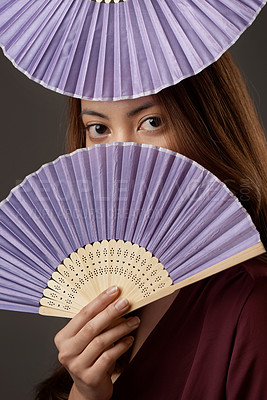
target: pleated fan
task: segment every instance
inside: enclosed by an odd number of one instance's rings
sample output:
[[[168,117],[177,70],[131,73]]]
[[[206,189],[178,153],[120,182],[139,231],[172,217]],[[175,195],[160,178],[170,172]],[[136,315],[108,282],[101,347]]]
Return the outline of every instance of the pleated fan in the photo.
[[[122,1],[70,0],[0,0],[0,44],[5,54],[15,66],[29,77],[48,88],[67,95],[92,100],[115,100],[139,97],[157,92],[199,72],[216,60],[232,45],[253,21],[265,3],[265,0],[129,0]]]
[[[60,157],[55,161],[42,166],[38,171],[28,176],[20,185],[13,189],[7,199],[0,203],[0,305],[1,309],[41,313],[47,315],[72,317],[85,305],[109,286],[116,284],[132,304],[132,309],[139,307],[189,284],[260,254],[265,251],[257,231],[248,214],[228,188],[211,173],[195,162],[175,152],[155,146],[128,142],[96,145]]]

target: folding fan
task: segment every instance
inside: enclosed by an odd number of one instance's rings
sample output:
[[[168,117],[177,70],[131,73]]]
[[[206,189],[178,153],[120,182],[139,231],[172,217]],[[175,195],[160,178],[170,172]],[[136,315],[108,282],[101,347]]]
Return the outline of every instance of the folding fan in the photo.
[[[195,162],[175,152],[155,146],[127,142],[96,145],[89,148],[81,149],[45,165],[25,179],[22,184],[12,190],[8,198],[0,203],[0,305],[1,309],[35,312],[48,315],[72,317],[85,305],[108,287],[116,283],[121,290],[121,295],[128,298],[134,309],[166,295],[177,289],[262,253],[265,251],[250,217],[228,188],[211,173]]]
[[[32,79],[53,90],[75,97],[96,100],[115,100],[139,97],[157,92],[199,72],[216,60],[230,47],[253,21],[265,3],[265,0],[129,0],[123,1],[69,0],[0,0],[0,43],[6,56],[12,61],[14,65]]]

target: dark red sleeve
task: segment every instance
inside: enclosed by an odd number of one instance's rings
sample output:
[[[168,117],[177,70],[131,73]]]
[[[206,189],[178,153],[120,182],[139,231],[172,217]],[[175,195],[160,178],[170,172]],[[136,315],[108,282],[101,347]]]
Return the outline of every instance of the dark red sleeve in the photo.
[[[267,265],[258,265],[254,260],[232,268],[182,289],[178,296],[143,345],[139,352],[114,384],[114,400],[233,400],[267,400]]]
[[[265,278],[256,280],[255,285],[243,306],[237,325],[229,367],[226,388],[227,400],[235,400],[239,399],[246,400],[256,399],[258,400],[267,398],[267,279]]]

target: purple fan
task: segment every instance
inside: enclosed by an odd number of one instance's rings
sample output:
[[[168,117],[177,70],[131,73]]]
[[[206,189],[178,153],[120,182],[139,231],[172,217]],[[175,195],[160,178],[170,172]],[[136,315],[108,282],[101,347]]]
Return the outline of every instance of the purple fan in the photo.
[[[168,294],[177,289],[262,253],[264,249],[257,231],[245,209],[223,183],[197,163],[175,152],[154,146],[127,142],[99,145],[77,150],[72,154],[59,157],[56,161],[45,165],[25,179],[22,184],[12,190],[8,198],[0,204],[0,264],[1,268],[0,289],[0,305],[2,309],[34,312],[44,314],[72,317],[85,305],[110,285],[117,284],[135,308]]]
[[[139,97],[157,92],[199,72],[216,60],[237,40],[242,33],[253,21],[265,3],[265,0],[129,0],[122,1],[61,0],[0,0],[0,43],[6,55],[16,67],[32,79],[52,90],[75,97],[96,100],[115,100]]]

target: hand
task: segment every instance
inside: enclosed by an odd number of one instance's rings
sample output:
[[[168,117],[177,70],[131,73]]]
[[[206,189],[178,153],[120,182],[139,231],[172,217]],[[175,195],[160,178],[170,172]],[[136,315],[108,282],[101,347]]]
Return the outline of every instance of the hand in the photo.
[[[102,293],[94,300],[81,310],[55,337],[55,343],[59,353],[58,357],[60,362],[69,372],[74,383],[68,400],[107,400],[111,398],[113,390],[111,375],[114,369],[116,361],[120,356],[128,350],[133,343],[133,337],[129,336],[124,337],[139,326],[140,320],[136,317],[132,317],[119,323],[113,323],[120,317],[125,314],[129,306],[128,300],[122,299],[114,301],[119,293],[118,287],[113,287]]]

